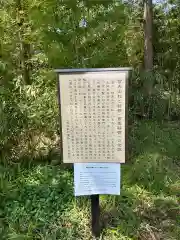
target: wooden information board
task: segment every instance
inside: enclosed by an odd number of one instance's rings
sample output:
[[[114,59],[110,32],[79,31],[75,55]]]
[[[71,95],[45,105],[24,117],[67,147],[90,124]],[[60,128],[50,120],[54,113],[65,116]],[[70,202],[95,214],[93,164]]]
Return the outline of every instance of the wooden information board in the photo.
[[[59,93],[61,121],[62,137],[63,161],[65,163],[88,163],[95,162],[124,163],[126,158],[127,144],[126,139],[127,107],[128,69],[114,68],[112,69],[74,69],[56,70],[58,73]]]

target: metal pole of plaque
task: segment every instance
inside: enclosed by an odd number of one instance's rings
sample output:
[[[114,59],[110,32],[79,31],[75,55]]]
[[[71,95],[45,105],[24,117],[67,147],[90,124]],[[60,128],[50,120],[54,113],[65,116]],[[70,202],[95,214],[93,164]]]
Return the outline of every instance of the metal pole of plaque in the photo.
[[[99,237],[100,235],[100,230],[101,232],[100,225],[100,209],[99,200],[99,196],[98,194],[96,195],[91,195],[91,221],[92,233],[95,237]]]
[[[99,237],[101,232],[100,225],[100,212],[99,195],[103,194],[120,195],[120,169],[121,163],[124,163],[127,158],[127,130],[128,124],[127,120],[128,106],[128,75],[131,68],[113,68],[85,69],[59,69],[55,70],[58,74],[58,94],[60,113],[60,125],[62,138],[61,143],[62,158],[64,163],[74,163],[74,186],[75,196],[79,196],[90,195],[91,203],[91,215],[92,233],[95,237]]]

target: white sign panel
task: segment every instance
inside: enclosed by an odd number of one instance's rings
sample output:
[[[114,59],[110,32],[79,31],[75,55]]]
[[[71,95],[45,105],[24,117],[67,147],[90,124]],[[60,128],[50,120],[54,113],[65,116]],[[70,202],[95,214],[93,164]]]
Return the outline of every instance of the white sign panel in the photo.
[[[74,178],[75,196],[89,195],[98,194],[105,194],[120,195],[120,164],[118,163],[75,163],[74,166]]]
[[[62,138],[63,148],[63,162],[67,163],[100,162],[111,162],[121,163],[125,162],[125,125],[126,119],[125,119],[127,75],[127,71],[112,71],[108,72],[83,72],[81,73],[77,72],[59,74],[60,99],[61,109]]]

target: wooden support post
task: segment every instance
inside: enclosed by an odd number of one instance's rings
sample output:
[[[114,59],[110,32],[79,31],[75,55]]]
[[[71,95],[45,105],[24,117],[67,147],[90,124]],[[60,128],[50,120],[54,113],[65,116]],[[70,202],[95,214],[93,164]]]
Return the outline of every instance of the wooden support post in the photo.
[[[99,195],[91,195],[91,208],[92,224],[92,233],[95,237],[99,237],[100,235],[100,212],[99,199]]]

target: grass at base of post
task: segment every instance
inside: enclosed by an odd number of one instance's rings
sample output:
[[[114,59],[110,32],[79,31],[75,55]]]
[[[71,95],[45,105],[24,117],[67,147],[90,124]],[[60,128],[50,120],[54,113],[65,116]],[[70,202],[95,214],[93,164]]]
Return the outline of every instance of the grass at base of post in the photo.
[[[135,122],[129,132],[129,147],[131,151],[129,161],[122,166],[122,187],[120,196],[100,196],[101,216],[101,222],[103,229],[101,239],[106,240],[157,240],[161,239],[166,240],[180,240],[180,159],[180,132],[179,123],[166,123],[160,124],[156,122],[148,121]],[[58,165],[53,167],[51,164],[39,163],[26,164],[22,163],[9,163],[0,164],[0,235],[1,240],[9,239],[26,240],[26,239],[53,240],[69,240],[81,239],[88,240],[92,239],[91,230],[91,217],[90,202],[88,197],[79,197],[75,198],[73,194],[73,171],[62,167]]]

